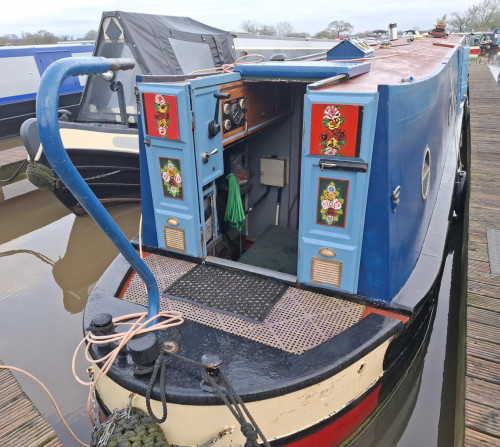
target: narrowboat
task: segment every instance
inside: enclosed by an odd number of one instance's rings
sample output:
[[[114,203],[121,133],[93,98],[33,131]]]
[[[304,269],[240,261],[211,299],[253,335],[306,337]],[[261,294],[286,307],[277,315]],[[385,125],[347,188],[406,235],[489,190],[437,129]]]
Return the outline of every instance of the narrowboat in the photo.
[[[441,273],[450,221],[462,211],[466,176],[462,169],[468,122],[467,96],[469,48],[463,45],[463,36],[452,35],[445,41],[416,40],[410,45],[375,49],[355,39],[345,40],[328,52],[323,60],[279,61],[235,65],[233,71],[174,76],[137,76],[137,91],[142,220],[138,238],[129,242],[70,162],[59,135],[55,91],[66,75],[100,73],[133,67],[133,61],[90,58],[79,62],[59,61],[44,74],[37,104],[39,135],[52,168],[121,252],[101,277],[89,296],[83,319],[87,358],[93,364],[89,413],[99,435],[136,407],[157,423],[170,444],[182,446],[210,445],[337,446],[351,440],[380,408],[405,374],[421,344],[433,313],[434,291]]]
[[[56,60],[67,57],[81,57],[91,56],[93,52],[93,43],[87,42],[69,42],[52,45],[20,46],[8,46],[0,48],[0,69],[2,73],[2,81],[0,85],[0,139],[18,136],[21,125],[24,121],[35,116],[35,100],[42,74],[49,65]],[[69,78],[62,84],[60,95],[60,106],[64,111],[67,119],[74,115],[79,103],[85,83],[85,76]]]
[[[140,201],[139,159],[137,109],[134,92],[136,75],[184,75],[199,69],[220,67],[232,63],[238,58],[257,53],[267,60],[272,57],[289,58],[313,54],[324,53],[333,46],[333,41],[322,39],[306,39],[259,36],[243,33],[235,34],[209,26],[189,18],[115,11],[103,12],[93,56],[114,57],[130,57],[137,63],[132,71],[113,74],[90,75],[81,102],[71,122],[60,121],[61,133],[65,147],[72,161],[100,200],[108,206]],[[52,191],[61,202],[77,215],[85,212],[83,208],[56,175],[40,185],[40,177],[30,169],[27,176],[35,185]],[[20,135],[34,162],[50,167],[39,146],[35,118],[25,123]]]

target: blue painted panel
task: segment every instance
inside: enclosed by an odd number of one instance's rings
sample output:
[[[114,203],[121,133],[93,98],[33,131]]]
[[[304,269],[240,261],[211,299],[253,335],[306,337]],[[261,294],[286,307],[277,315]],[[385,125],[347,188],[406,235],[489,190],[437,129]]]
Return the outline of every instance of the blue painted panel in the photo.
[[[299,231],[299,252],[298,277],[300,282],[337,290],[339,289],[351,293],[357,293],[359,270],[365,213],[373,145],[378,98],[378,94],[340,94],[309,91],[306,95],[304,109],[304,131],[302,155],[301,186],[302,195],[300,206]],[[346,159],[342,157],[310,154],[311,128],[311,111],[313,103],[330,104],[350,104],[363,106],[363,114],[361,129],[360,157],[348,160],[368,163],[368,172],[355,172],[339,169],[321,169],[320,160],[341,161]],[[337,189],[343,184],[344,190],[339,197],[344,196],[343,208],[345,219],[342,226],[326,225],[319,221],[318,216],[324,188],[329,186],[331,181]],[[342,263],[340,288],[330,284],[313,282],[311,275],[311,267],[313,258],[336,261]],[[319,251],[323,248],[330,248],[336,253],[333,258],[323,256]]]
[[[352,38],[354,39],[346,39],[342,41],[327,52],[327,60],[338,59],[340,60],[345,59],[357,59],[362,58],[373,57],[373,49],[369,45],[362,41],[358,39]]]
[[[71,53],[67,50],[59,50],[57,51],[40,51],[35,54],[35,61],[39,70],[40,76],[54,61],[61,59],[71,57]],[[65,92],[65,93],[81,91],[83,87],[80,85],[78,77],[74,76],[66,78],[61,87],[61,92]]]
[[[36,93],[31,93],[27,94],[12,96],[0,98],[0,105],[13,103],[25,101],[34,100],[36,99]]]
[[[68,51],[71,53],[92,53],[94,49],[94,45],[89,44],[87,45],[58,45],[36,46],[2,47],[0,49],[0,58],[11,57],[16,57],[34,55],[40,52],[49,51],[47,52],[64,51]]]
[[[201,257],[201,230],[199,204],[198,185],[196,172],[194,144],[191,123],[191,114],[190,93],[188,85],[181,85],[138,83],[141,100],[141,107],[143,111],[142,93],[150,93],[175,96],[177,101],[179,132],[179,140],[172,140],[159,137],[149,137],[151,141],[151,147],[145,147],[153,203],[156,232],[158,236],[157,246],[166,249],[164,234],[165,227],[172,226],[166,222],[170,218],[175,218],[180,225],[172,227],[185,231],[186,254],[197,257]],[[182,194],[172,197],[165,194],[161,168],[161,164],[171,160],[182,177]],[[143,132],[145,133],[144,121],[143,124]]]
[[[459,63],[460,70],[459,73],[460,78],[459,87],[457,97],[457,102],[463,101],[466,99],[468,92],[468,76],[469,72],[470,52],[470,46],[463,46],[460,52]]]
[[[458,72],[458,52],[456,52],[429,77],[406,84],[379,87],[380,97],[369,191],[361,265],[359,293],[378,300],[390,301],[404,285],[413,270],[421,250],[435,203],[444,165],[444,139],[450,126],[458,126],[455,106]],[[421,193],[422,166],[426,147],[430,148],[431,168],[431,179],[428,197],[424,200]],[[397,186],[401,186],[400,203],[393,214],[391,194]]]
[[[272,77],[281,78],[309,78],[320,79],[332,77],[341,74],[346,74],[350,77],[356,76],[365,73],[369,71],[371,66],[370,62],[336,62],[314,61],[308,61],[307,63],[296,61],[286,61],[284,62],[267,62],[258,64],[238,65],[233,70],[240,72],[242,76]]]

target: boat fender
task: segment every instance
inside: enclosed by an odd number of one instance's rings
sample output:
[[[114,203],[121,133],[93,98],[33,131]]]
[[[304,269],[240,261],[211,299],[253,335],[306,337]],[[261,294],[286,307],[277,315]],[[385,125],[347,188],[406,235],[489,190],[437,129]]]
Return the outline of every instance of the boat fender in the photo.
[[[467,173],[464,171],[460,171],[457,176],[455,184],[454,195],[454,210],[457,215],[462,215],[464,211],[465,207],[467,192]]]
[[[36,118],[30,118],[22,123],[20,130],[20,135],[22,139],[30,160],[33,161],[38,160],[37,156],[40,148],[40,141],[37,122]]]
[[[36,161],[30,160],[27,167],[26,174],[29,181],[39,189],[43,191],[51,192],[55,189],[57,182],[56,178],[53,171],[48,167]]]
[[[113,432],[110,436],[106,446],[109,447],[134,446],[169,447],[169,444],[160,426],[153,421],[143,412],[133,406],[130,410],[130,414],[117,420],[114,426]]]

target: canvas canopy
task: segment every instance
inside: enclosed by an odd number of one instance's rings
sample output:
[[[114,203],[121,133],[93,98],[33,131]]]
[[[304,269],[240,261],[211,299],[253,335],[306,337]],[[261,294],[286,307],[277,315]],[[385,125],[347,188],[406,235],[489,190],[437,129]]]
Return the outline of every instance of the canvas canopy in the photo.
[[[120,96],[123,92],[127,123],[135,123],[135,102],[134,91],[136,74],[167,75],[179,75],[188,74],[196,70],[218,67],[236,61],[232,34],[186,17],[179,17],[115,11],[103,13],[99,29],[94,55],[112,58],[133,58],[136,62],[136,69],[117,73],[112,82],[119,82],[123,88],[120,92],[116,90],[116,84],[111,88],[111,82],[99,75],[89,76],[76,120],[82,122],[123,122],[123,112],[120,114]]]

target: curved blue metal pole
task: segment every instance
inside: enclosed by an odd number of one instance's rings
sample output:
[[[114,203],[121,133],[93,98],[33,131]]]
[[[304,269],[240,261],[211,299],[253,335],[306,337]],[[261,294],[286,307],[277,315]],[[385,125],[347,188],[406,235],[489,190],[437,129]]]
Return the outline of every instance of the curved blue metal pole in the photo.
[[[66,58],[58,60],[49,66],[42,77],[36,103],[36,112],[40,139],[44,152],[52,167],[64,183],[131,265],[139,275],[146,285],[148,296],[148,319],[159,313],[159,293],[156,281],[152,273],[106,210],[74,167],[65,150],[59,133],[58,116],[58,106],[59,94],[62,83],[68,76],[101,73],[111,70],[121,70],[134,68],[135,62],[130,59],[108,59],[100,57],[89,57],[85,58]]]

